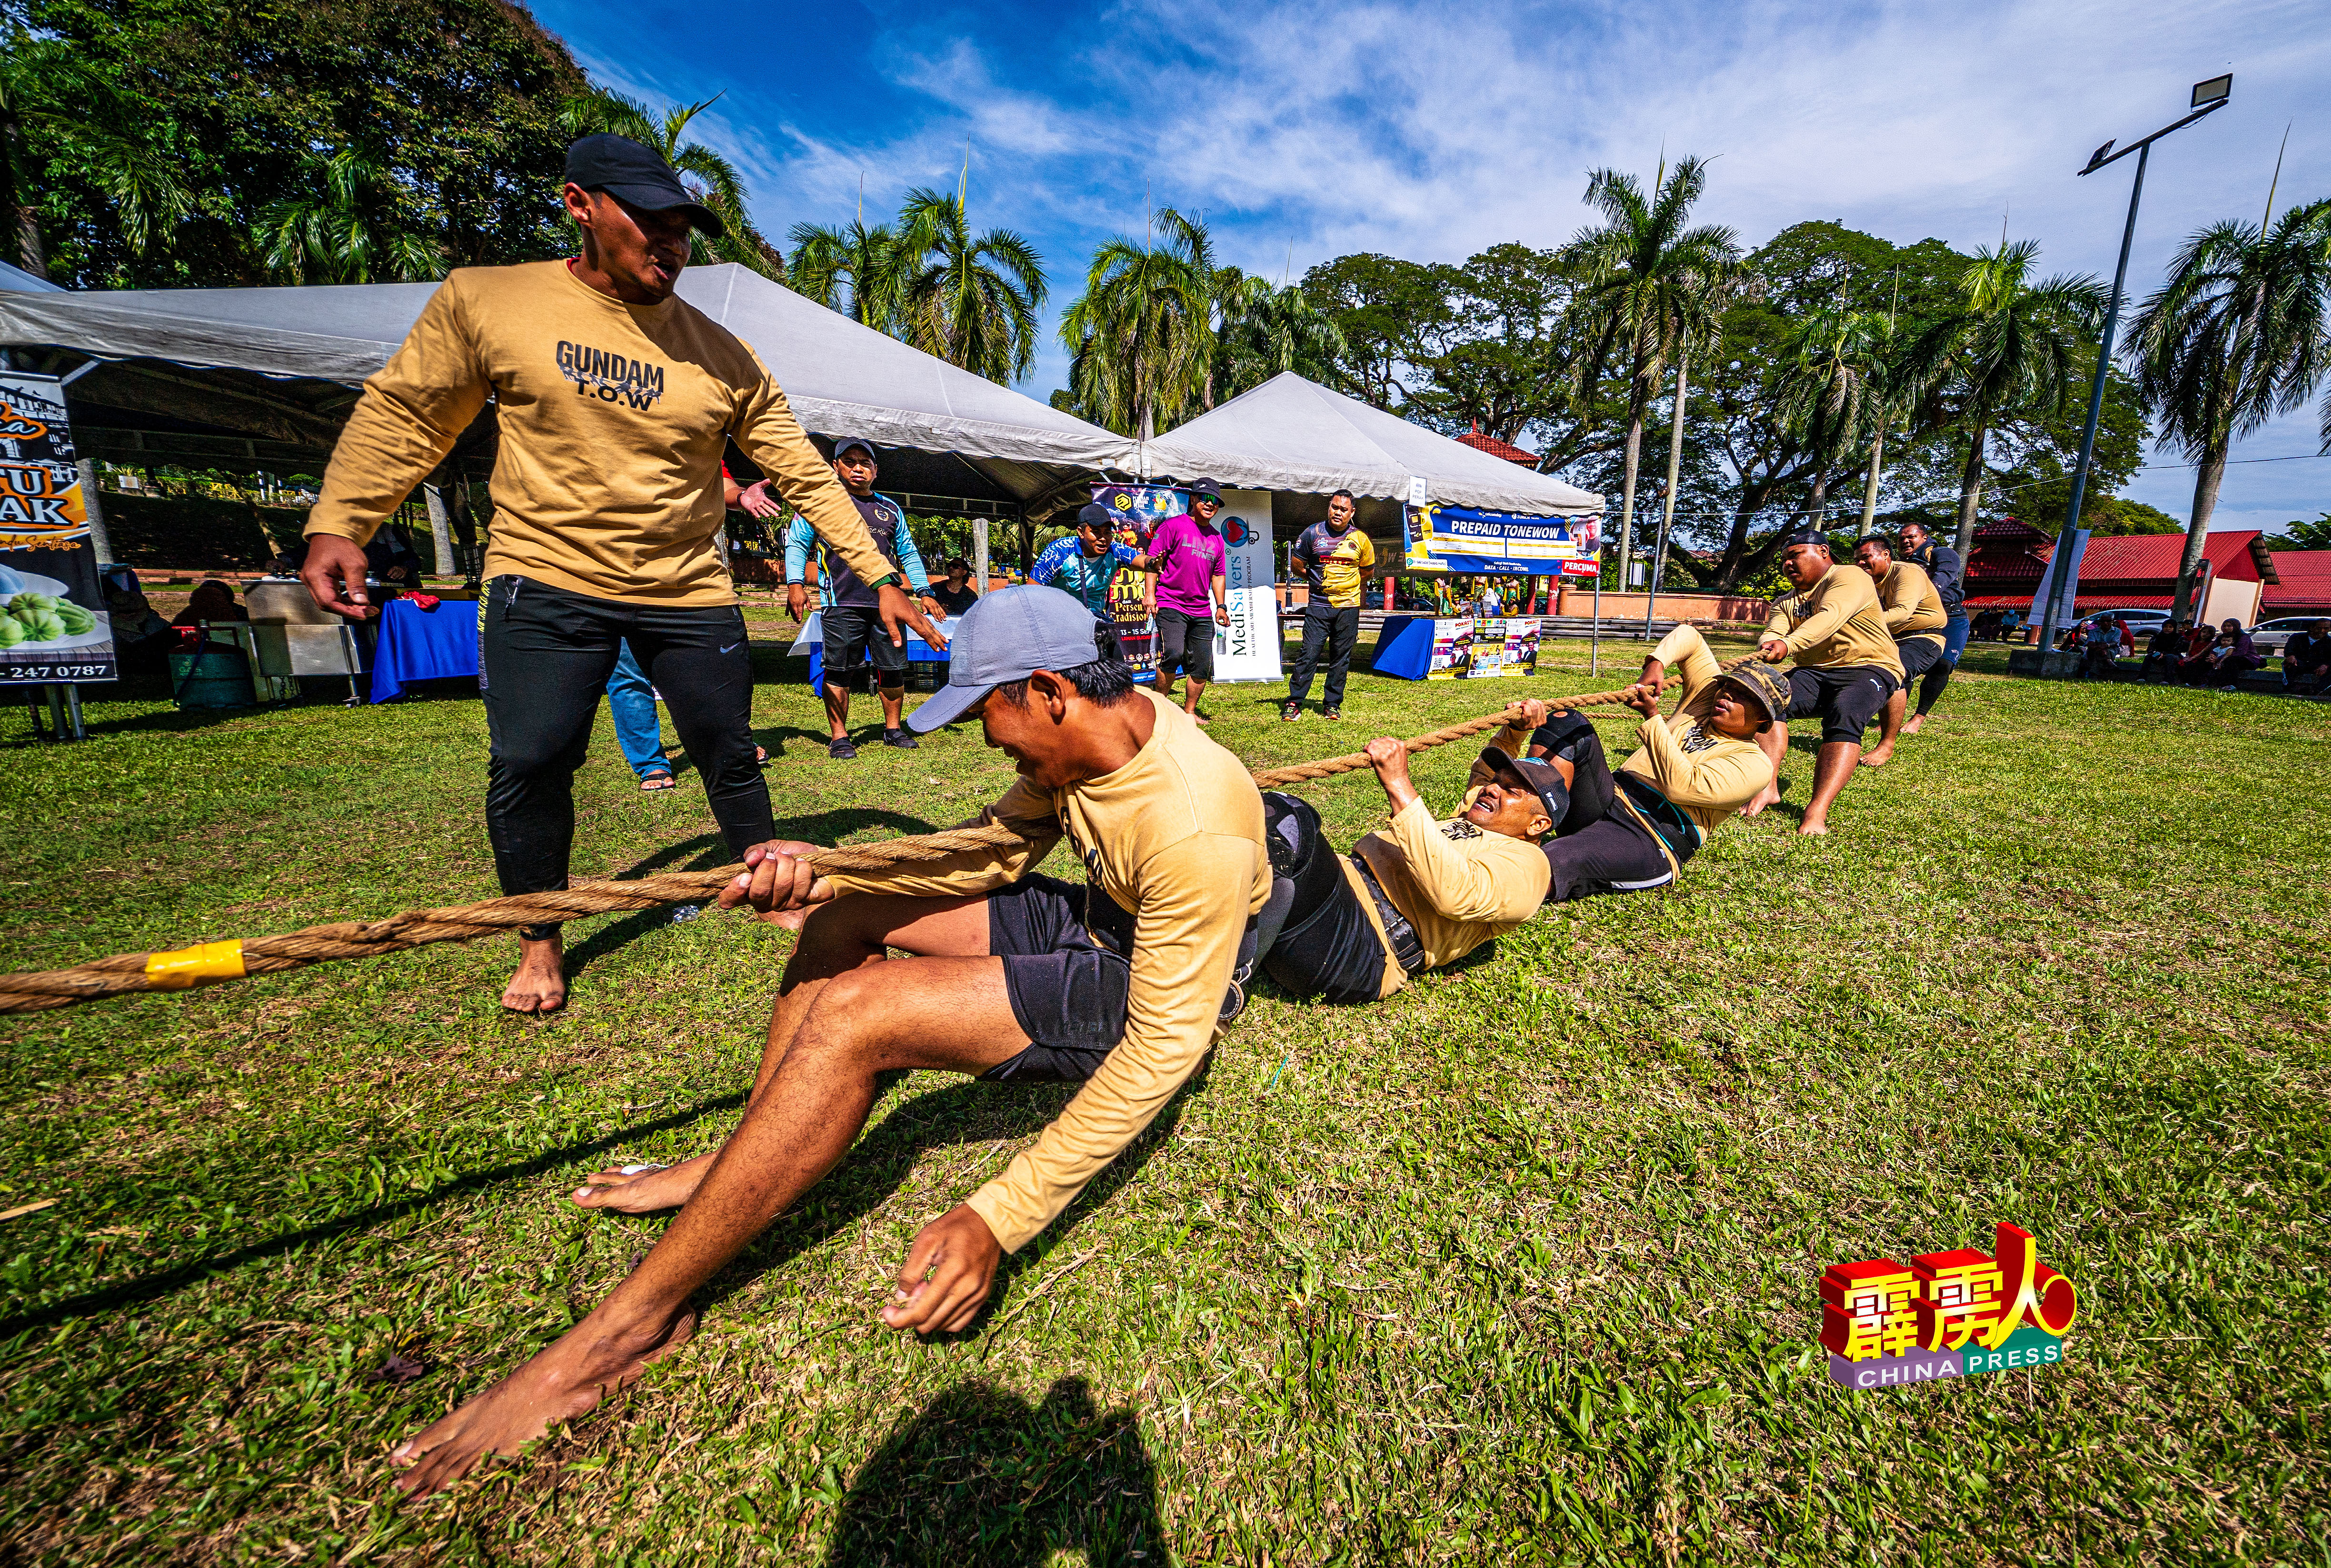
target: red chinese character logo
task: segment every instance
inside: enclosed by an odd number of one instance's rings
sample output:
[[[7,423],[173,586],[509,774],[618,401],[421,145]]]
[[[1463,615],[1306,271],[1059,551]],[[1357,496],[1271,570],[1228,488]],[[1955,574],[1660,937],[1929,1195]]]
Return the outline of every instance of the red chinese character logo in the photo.
[[[1820,1342],[1834,1354],[1854,1361],[1906,1354],[1916,1345],[1917,1278],[1913,1270],[1889,1259],[1829,1266],[1821,1281],[1823,1325]]]
[[[1999,1349],[2026,1320],[2059,1337],[2067,1333],[2078,1314],[2078,1294],[2071,1281],[2037,1261],[2034,1238],[2016,1226],[2003,1222],[1995,1226],[1996,1258],[1968,1249],[1913,1258],[1917,1284],[1917,1343],[1927,1350],[1960,1349],[1973,1343],[1984,1349]]]

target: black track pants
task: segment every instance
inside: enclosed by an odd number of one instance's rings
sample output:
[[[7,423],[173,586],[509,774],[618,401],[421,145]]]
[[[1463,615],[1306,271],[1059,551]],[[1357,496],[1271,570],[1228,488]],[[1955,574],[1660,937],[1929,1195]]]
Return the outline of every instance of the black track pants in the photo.
[[[1308,696],[1324,646],[1327,661],[1323,706],[1329,709],[1339,709],[1345,695],[1349,667],[1359,628],[1360,611],[1357,605],[1339,608],[1321,603],[1307,603],[1304,610],[1301,650],[1290,679],[1289,702],[1299,705]]]
[[[574,833],[572,776],[584,759],[604,687],[625,640],[668,708],[681,742],[705,784],[709,803],[732,853],[776,836],[769,795],[757,766],[749,722],[751,669],[742,613],[737,606],[653,607],[584,596],[517,575],[492,578],[481,604],[481,682],[491,740],[485,814],[501,888],[508,895],[564,887]]]

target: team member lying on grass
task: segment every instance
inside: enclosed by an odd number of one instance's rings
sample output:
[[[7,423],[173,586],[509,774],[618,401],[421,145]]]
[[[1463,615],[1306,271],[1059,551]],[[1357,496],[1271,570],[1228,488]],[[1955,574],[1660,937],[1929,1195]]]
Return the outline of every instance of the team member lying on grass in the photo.
[[[1127,665],[1099,654],[1095,618],[1068,594],[1032,584],[989,593],[957,622],[947,687],[909,717],[919,731],[976,715],[989,744],[1015,759],[1021,778],[983,817],[1023,828],[1027,845],[859,876],[813,877],[797,844],[760,844],[720,902],[779,912],[813,908],[783,979],[757,1083],[741,1124],[717,1154],[578,1197],[580,1202],[635,1212],[686,1204],[635,1270],[574,1328],[509,1375],[394,1451],[406,1491],[424,1493],[591,1409],[690,1335],[690,1297],[841,1159],[869,1117],[881,1071],[928,1068],[1005,1081],[1080,1081],[1085,1085],[1054,1123],[996,1179],[919,1231],[881,1319],[894,1329],[948,1333],[968,1326],[987,1297],[1001,1254],[1032,1240],[1188,1079],[1243,996],[1238,983],[1272,884],[1260,794],[1244,766],[1173,706],[1136,687]],[[1026,874],[1065,832],[1086,867],[1085,888]]]
[[[1871,578],[1877,589],[1883,619],[1894,641],[1897,656],[1903,668],[1903,682],[1887,700],[1880,716],[1880,742],[1859,757],[1859,766],[1880,766],[1891,760],[1906,714],[1908,689],[1945,660],[1949,617],[1944,600],[1927,573],[1916,563],[1894,558],[1890,540],[1875,533],[1856,542],[1855,564]]]
[[[1771,765],[1754,737],[1789,700],[1788,687],[1774,671],[1754,666],[1727,676],[1696,629],[1680,626],[1650,655],[1630,699],[1644,716],[1641,746],[1613,777],[1591,725],[1577,713],[1552,714],[1537,699],[1512,705],[1512,718],[1473,765],[1463,812],[1445,822],[1433,818],[1410,782],[1405,746],[1386,736],[1365,748],[1391,805],[1388,822],[1340,860],[1326,851],[1316,812],[1290,795],[1267,794],[1274,865],[1294,891],[1263,967],[1296,994],[1351,1003],[1390,995],[1420,972],[1449,964],[1529,918],[1542,904],[1666,885],[1714,828],[1736,813],[1771,780]],[[1672,726],[1658,708],[1670,661],[1684,676],[1683,703]]]
[[[1792,708],[1758,737],[1776,773],[1789,746],[1785,719],[1817,717],[1824,721],[1812,793],[1798,832],[1804,834],[1826,834],[1828,810],[1856,770],[1863,731],[1902,682],[1902,668],[1871,578],[1858,567],[1833,565],[1828,537],[1809,527],[1787,536],[1781,570],[1799,591],[1777,601],[1760,641],[1759,653],[1771,664],[1794,659],[1787,678],[1793,695]],[[1779,797],[1777,788],[1769,784],[1746,809],[1753,816]]]

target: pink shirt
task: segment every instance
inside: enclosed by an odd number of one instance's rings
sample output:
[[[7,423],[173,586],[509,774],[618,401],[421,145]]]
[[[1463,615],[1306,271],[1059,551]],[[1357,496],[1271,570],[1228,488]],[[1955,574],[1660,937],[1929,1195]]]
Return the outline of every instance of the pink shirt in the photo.
[[[1156,608],[1212,619],[1214,609],[1210,581],[1224,572],[1225,548],[1222,534],[1185,513],[1166,519],[1156,528],[1146,551],[1150,559],[1164,560],[1156,592]]]

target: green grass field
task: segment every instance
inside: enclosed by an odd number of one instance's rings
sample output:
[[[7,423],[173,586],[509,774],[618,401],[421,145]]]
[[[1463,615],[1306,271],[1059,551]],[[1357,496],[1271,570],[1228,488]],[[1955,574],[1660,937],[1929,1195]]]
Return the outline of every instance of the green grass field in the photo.
[[[1067,1096],[919,1075],[890,1092],[847,1163],[709,1291],[695,1343],[611,1406],[438,1499],[399,1506],[386,1449],[562,1330],[619,1278],[663,1223],[577,1212],[561,1196],[586,1170],[712,1148],[740,1115],[787,936],[735,917],[636,915],[575,927],[571,1011],[534,1023],[494,1005],[515,944],[461,946],[9,1021],[0,1208],[55,1202],[0,1223],[0,1560],[11,1563],[2324,1563],[2331,1530],[2331,1241],[2325,1230],[2330,711],[2263,698],[2007,681],[1979,648],[1930,731],[1847,790],[1826,841],[1796,840],[1792,809],[1727,827],[1670,892],[1553,909],[1470,965],[1365,1011],[1259,999],[1191,1090],[1004,1276],[988,1315],[959,1338],[902,1342],[872,1317],[909,1238],[1031,1140]],[[100,703],[88,745],[33,746],[22,708],[6,712],[0,965],[12,970],[490,896],[480,706],[444,701],[205,717]],[[2063,1367],[1860,1394],[1832,1385],[1813,1337],[1822,1264],[1989,1244],[1997,1220],[2020,1221],[2082,1297]],[[834,765],[805,689],[758,693],[781,825],[816,840],[916,831],[967,817],[1009,778],[970,730]],[[1217,688],[1214,736],[1256,766],[1317,756],[1465,717],[1523,691],[1518,680],[1423,687],[1356,677],[1345,726],[1276,724],[1269,688]],[[638,796],[603,723],[578,786],[578,875],[724,860],[691,774],[672,795]],[[1382,796],[1365,774],[1312,789],[1340,841],[1373,822]],[[1530,692],[1617,685],[1562,644]],[[1453,803],[1468,754],[1452,746],[1418,759],[1427,797]],[[1811,727],[1800,727],[1792,798],[1810,786]],[[377,1374],[398,1354],[427,1369],[401,1385]]]

